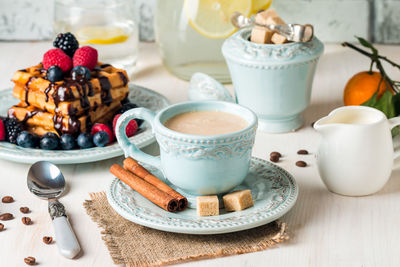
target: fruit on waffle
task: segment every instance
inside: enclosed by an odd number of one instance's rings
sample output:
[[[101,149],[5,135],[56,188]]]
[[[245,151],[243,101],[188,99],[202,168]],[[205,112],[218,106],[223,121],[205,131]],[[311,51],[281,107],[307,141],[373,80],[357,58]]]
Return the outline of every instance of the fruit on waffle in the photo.
[[[0,120],[4,127],[0,127],[0,136],[4,135],[5,140],[24,147],[39,147],[43,149],[57,149],[88,148],[94,145],[103,146],[114,140],[111,126],[115,115],[137,106],[127,100],[129,92],[127,73],[123,70],[98,62],[97,50],[88,46],[80,47],[72,33],[59,34],[53,44],[55,48],[46,52],[40,64],[17,71],[11,79],[14,83],[13,96],[22,101],[8,110],[7,118]],[[103,129],[100,131],[93,131],[92,125],[97,124],[96,129]]]

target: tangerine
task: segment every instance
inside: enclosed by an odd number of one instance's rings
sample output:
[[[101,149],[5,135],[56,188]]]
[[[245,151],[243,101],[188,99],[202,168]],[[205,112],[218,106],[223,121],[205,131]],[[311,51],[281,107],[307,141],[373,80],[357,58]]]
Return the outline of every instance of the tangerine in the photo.
[[[393,94],[394,93],[389,84],[385,81],[381,81],[382,77],[379,72],[375,72],[363,71],[365,72],[360,72],[354,75],[347,83],[344,90],[343,101],[344,99],[344,105],[361,105],[372,97],[378,89],[377,95],[378,99],[388,90]]]

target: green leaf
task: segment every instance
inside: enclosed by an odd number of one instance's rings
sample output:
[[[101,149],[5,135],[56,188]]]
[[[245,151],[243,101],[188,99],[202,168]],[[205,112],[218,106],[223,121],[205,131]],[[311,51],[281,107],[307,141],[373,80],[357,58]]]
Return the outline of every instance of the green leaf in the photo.
[[[393,102],[393,103],[395,110],[395,116],[399,116],[400,114],[400,93],[398,93],[394,95],[392,100]]]
[[[381,97],[378,101],[377,94],[376,92],[369,100],[368,100],[361,105],[366,106],[367,106],[375,108],[383,112],[387,117],[387,118],[391,118],[396,116],[395,108],[393,102],[393,96],[390,91],[386,91]]]
[[[400,100],[398,95],[393,96],[390,91],[386,91],[381,97],[378,101],[377,96],[377,92],[368,100],[361,105],[366,106],[367,106],[375,108],[383,112],[387,117],[387,118],[391,118],[396,116],[398,115],[395,110],[395,106],[394,102]],[[399,127],[396,127],[392,129],[392,135],[393,137],[399,134],[400,132],[400,131]]]
[[[372,52],[374,55],[375,56],[379,55],[378,54],[378,50],[369,42],[365,39],[361,37],[357,37],[356,35],[356,37],[362,46],[367,47],[365,48],[370,48]]]

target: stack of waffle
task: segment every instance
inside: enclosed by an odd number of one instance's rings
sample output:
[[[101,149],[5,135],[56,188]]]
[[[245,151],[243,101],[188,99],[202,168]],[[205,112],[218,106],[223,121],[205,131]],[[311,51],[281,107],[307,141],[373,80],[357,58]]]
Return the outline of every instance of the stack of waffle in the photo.
[[[128,76],[124,70],[115,68],[111,65],[99,63],[91,73],[91,79],[87,81],[83,79],[79,81],[72,80],[71,77],[65,77],[63,81],[52,83],[46,79],[46,71],[41,64],[18,71],[14,75],[12,80],[15,84],[12,95],[22,101],[20,103],[10,108],[7,115],[14,118],[23,123],[27,130],[40,136],[48,132],[52,132],[61,135],[65,133],[76,135],[82,132],[86,132],[90,130],[92,124],[97,122],[106,123],[112,120],[114,115],[121,107],[121,101],[125,99],[129,93],[128,84]]]

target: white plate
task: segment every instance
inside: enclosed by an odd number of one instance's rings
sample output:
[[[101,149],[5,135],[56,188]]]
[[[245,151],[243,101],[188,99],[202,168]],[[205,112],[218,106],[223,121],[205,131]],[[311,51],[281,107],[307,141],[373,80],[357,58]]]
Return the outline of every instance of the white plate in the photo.
[[[39,161],[49,161],[55,164],[68,164],[83,163],[103,160],[123,155],[123,151],[119,146],[117,142],[111,145],[104,147],[96,147],[88,149],[79,149],[67,151],[59,150],[50,151],[48,150],[24,148],[18,146],[7,142],[0,142],[0,158],[12,161],[27,163],[33,163]],[[156,112],[170,105],[169,101],[163,96],[151,90],[133,84],[129,84],[130,93],[128,98],[138,106],[148,108]],[[130,139],[139,147],[143,147],[152,143],[155,139],[151,129],[147,124],[143,124],[138,133]],[[8,108],[16,104],[20,101],[12,96],[12,89],[0,90],[0,116],[6,116]]]
[[[296,201],[298,193],[298,187],[293,177],[285,170],[267,161],[255,158],[252,158],[250,170],[244,182],[237,188],[247,188],[251,189],[254,202],[254,206],[243,211],[226,213],[223,209],[219,210],[222,214],[218,216],[204,217],[197,216],[195,209],[188,208],[184,211],[177,213],[168,212],[155,205],[146,199],[116,178],[112,182],[108,188],[107,193],[108,201],[115,211],[125,218],[135,223],[155,229],[171,232],[190,234],[216,234],[234,232],[248,229],[263,225],[273,221],[277,219],[289,211]],[[151,170],[156,176],[162,176],[159,171]]]

